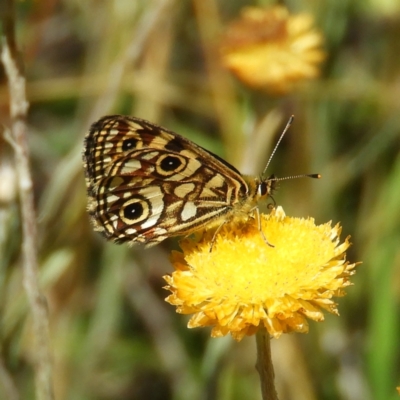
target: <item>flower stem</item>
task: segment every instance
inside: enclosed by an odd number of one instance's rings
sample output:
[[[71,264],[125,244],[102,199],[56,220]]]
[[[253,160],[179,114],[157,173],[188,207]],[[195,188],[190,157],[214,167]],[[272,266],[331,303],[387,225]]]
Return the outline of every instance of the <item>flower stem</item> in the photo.
[[[270,338],[269,334],[265,328],[260,328],[256,334],[257,352],[257,359],[256,368],[258,372],[260,377],[262,396],[263,400],[278,400],[277,393],[274,384],[274,371],[271,357]]]

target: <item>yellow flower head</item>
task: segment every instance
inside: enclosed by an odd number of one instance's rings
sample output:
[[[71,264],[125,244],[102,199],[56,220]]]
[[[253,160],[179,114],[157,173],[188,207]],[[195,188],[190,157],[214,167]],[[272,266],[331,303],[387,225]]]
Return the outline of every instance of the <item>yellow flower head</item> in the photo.
[[[294,331],[308,332],[307,318],[317,321],[323,321],[323,309],[338,315],[336,304],[332,299],[333,296],[344,296],[343,288],[350,285],[349,278],[356,264],[349,264],[345,259],[345,251],[350,245],[348,238],[340,245],[339,240],[341,229],[339,225],[332,227],[330,222],[316,227],[313,218],[305,219],[286,217],[283,208],[279,207],[268,215],[261,215],[262,232],[274,247],[268,246],[264,241],[255,219],[225,225],[218,234],[211,252],[210,248],[213,232],[208,231],[193,239],[187,238],[181,241],[182,252],[173,252],[172,261],[175,271],[170,275],[164,277],[168,284],[166,288],[172,292],[166,299],[169,303],[177,306],[177,312],[184,314],[193,314],[187,327],[213,326],[211,335],[216,338],[230,333],[238,342],[246,335],[253,334],[263,325],[273,337],[279,337],[282,333]]]
[[[239,20],[232,22],[228,28],[221,44],[222,61],[225,67],[232,71],[237,77],[250,86],[267,90],[273,93],[282,94],[292,89],[295,83],[305,79],[314,78],[319,75],[319,64],[325,59],[325,53],[320,49],[323,41],[322,35],[313,28],[313,19],[311,15],[305,13],[291,16],[286,8],[281,5],[268,8],[249,7],[244,9]]]

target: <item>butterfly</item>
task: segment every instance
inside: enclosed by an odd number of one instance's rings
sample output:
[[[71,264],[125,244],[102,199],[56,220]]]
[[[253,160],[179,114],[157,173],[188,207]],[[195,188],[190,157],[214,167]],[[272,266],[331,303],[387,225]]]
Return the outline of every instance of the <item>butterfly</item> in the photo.
[[[279,180],[291,178],[277,178],[273,175],[265,177],[265,170],[260,177],[243,176],[236,168],[221,158],[191,141],[167,129],[142,119],[119,115],[104,116],[92,125],[84,140],[83,161],[84,165],[88,198],[88,208],[95,230],[100,231],[105,237],[118,243],[126,242],[153,245],[173,236],[187,235],[198,230],[217,227],[216,232],[226,223],[238,217],[247,218],[255,213],[259,216],[258,204],[261,200],[271,197]],[[291,119],[282,134],[268,162],[266,169],[280,141],[291,123]],[[316,173],[302,176],[319,177]]]

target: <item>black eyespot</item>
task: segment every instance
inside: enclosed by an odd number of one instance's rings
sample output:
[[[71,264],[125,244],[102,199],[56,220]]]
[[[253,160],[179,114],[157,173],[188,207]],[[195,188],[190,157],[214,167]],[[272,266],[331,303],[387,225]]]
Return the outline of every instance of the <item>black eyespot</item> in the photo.
[[[173,171],[177,169],[182,163],[182,162],[179,158],[172,156],[167,156],[161,161],[160,166],[164,171]]]
[[[134,149],[136,146],[138,141],[136,139],[132,138],[128,139],[126,139],[123,141],[122,148],[123,151],[126,151]]]
[[[134,220],[140,218],[143,213],[144,210],[142,205],[140,202],[136,202],[130,204],[125,207],[123,212],[126,219]]]

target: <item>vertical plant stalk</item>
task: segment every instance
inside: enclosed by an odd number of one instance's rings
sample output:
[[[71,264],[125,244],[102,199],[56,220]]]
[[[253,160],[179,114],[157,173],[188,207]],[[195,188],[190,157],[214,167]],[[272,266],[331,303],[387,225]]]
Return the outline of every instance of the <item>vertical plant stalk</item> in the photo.
[[[12,0],[7,0],[8,11],[3,19],[4,36],[2,38],[2,46],[1,57],[9,87],[10,98],[11,132],[10,142],[14,148],[18,183],[22,225],[23,281],[29,303],[33,323],[34,345],[33,353],[35,358],[34,365],[36,396],[37,400],[54,400],[52,381],[52,368],[49,339],[49,325],[46,300],[39,288],[38,279],[37,252],[36,239],[37,235],[36,220],[32,188],[32,181],[29,168],[29,155],[27,141],[27,129],[26,118],[29,105],[26,99],[26,83],[18,61],[18,54],[15,42],[14,29],[13,6]]]
[[[259,329],[256,335],[257,353],[257,359],[256,368],[259,374],[260,378],[261,387],[262,395],[263,400],[278,400],[278,398],[274,383],[274,378],[275,376],[272,361],[271,354],[270,339],[269,334],[265,328],[261,328],[263,329]]]

